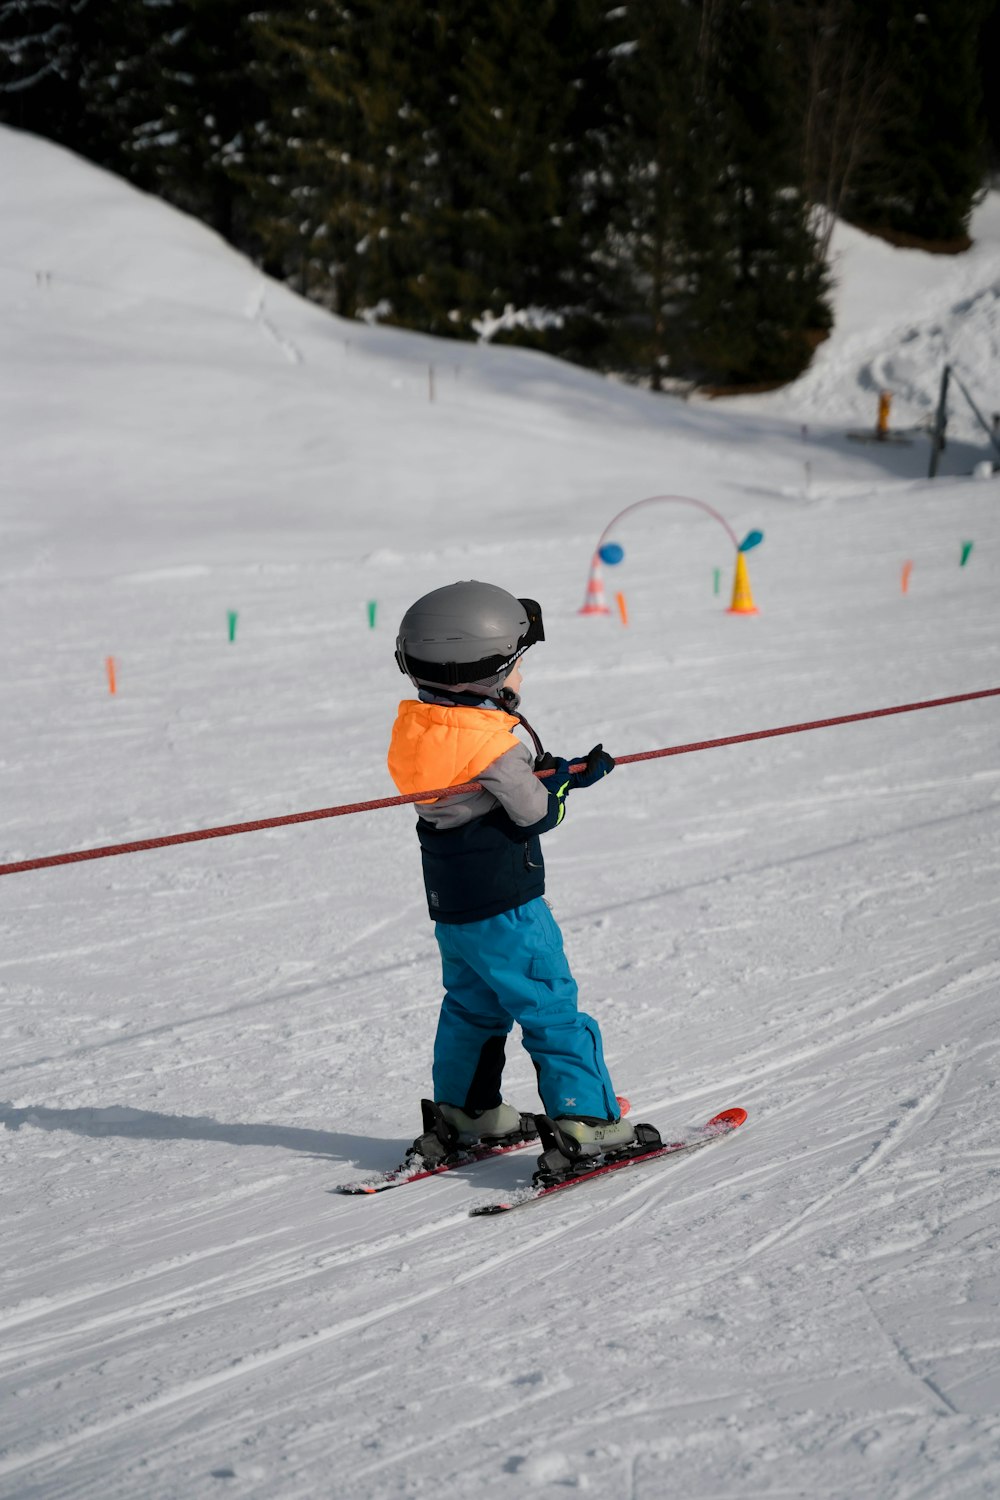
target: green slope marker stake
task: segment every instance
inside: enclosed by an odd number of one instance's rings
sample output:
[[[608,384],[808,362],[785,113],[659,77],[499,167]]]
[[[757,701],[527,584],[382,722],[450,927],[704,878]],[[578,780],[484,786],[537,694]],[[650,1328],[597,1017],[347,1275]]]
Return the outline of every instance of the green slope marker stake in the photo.
[[[960,566],[965,567],[974,545],[972,541],[967,541],[962,543]]]
[[[375,628],[376,619],[377,601],[369,601],[367,607],[369,628]]]
[[[715,595],[719,595],[721,576],[721,569],[715,568],[713,571],[713,576],[714,584],[713,591]]]
[[[238,616],[238,612],[230,610],[228,613],[228,638],[231,643],[235,641]]]

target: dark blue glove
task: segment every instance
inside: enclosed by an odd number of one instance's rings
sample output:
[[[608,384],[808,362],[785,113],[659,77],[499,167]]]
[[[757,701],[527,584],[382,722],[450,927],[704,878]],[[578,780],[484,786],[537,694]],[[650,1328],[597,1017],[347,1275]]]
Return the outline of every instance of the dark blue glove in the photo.
[[[569,771],[569,764],[566,759],[547,752],[536,757],[534,770],[553,773],[544,777],[543,784],[550,795],[564,796],[566,791],[575,783]]]
[[[572,782],[567,761],[547,752],[536,757],[535,770],[552,772],[541,781],[549,795],[550,800],[547,812],[538,822],[522,830],[522,834],[527,835],[541,834],[560,824],[565,816],[565,798]]]
[[[584,756],[571,757],[570,765],[580,761],[585,761],[584,769],[569,774],[569,785],[571,789],[588,787],[604,777],[614,769],[615,762],[611,755],[603,749],[603,745],[598,743]]]

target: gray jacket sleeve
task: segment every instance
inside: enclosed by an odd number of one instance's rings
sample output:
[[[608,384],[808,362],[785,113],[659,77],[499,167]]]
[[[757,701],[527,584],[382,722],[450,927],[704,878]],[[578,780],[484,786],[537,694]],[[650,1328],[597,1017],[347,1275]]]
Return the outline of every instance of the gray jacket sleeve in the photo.
[[[518,740],[514,748],[504,753],[475,778],[502,804],[512,821],[522,827],[527,827],[545,817],[549,804],[549,796],[545,783],[534,775],[534,761],[531,751]]]

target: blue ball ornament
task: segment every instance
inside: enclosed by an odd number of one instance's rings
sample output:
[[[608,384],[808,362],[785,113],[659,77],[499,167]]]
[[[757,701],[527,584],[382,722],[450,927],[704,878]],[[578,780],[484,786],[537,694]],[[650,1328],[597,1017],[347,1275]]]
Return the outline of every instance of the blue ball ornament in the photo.
[[[602,562],[609,566],[616,566],[624,560],[624,549],[618,544],[614,542],[608,542],[600,547],[599,556]]]

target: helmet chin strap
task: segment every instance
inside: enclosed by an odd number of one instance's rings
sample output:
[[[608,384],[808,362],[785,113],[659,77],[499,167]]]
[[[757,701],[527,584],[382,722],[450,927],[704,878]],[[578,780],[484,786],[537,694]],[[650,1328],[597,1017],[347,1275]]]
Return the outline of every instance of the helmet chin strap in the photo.
[[[544,748],[538,735],[531,725],[520,712],[514,711],[514,715],[522,726],[530,736],[534,745],[537,757],[544,756]]]
[[[509,689],[501,687],[493,701],[499,700],[500,706],[518,720],[521,725],[531,737],[537,756],[544,756],[544,750],[540,738],[531,725],[519,711],[520,695]]]

